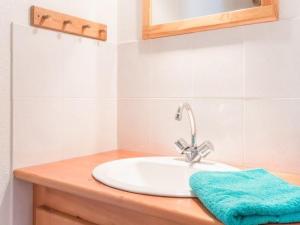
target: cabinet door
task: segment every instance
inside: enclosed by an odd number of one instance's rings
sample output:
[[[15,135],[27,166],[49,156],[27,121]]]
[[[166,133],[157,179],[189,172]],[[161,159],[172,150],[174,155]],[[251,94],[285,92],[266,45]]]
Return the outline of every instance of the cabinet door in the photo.
[[[95,225],[97,224],[90,223],[75,217],[55,211],[41,207],[40,208],[36,208],[35,217],[36,215],[35,221],[35,225]]]

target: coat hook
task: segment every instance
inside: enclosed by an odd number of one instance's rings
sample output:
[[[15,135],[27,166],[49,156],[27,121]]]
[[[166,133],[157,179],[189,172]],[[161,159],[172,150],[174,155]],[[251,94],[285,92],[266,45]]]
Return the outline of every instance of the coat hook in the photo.
[[[107,36],[106,30],[104,29],[100,29],[98,32],[98,38],[102,40],[106,40]]]
[[[68,24],[72,24],[72,21],[70,20],[66,20],[64,21],[63,22],[63,29],[65,29],[65,28]]]
[[[84,32],[84,30],[91,27],[90,25],[83,25],[82,28],[82,32]]]
[[[50,15],[43,15],[42,18],[44,20],[48,19],[49,17],[50,19]]]
[[[70,20],[66,20],[63,22],[64,26],[65,26],[69,24],[72,24],[72,21]]]
[[[88,25],[84,25],[83,24],[82,29],[90,28],[92,26]]]
[[[100,29],[98,32],[99,36],[101,36],[104,31],[105,33],[105,30]]]
[[[51,16],[49,15],[44,15],[41,17],[40,24],[43,24],[45,20],[49,19]]]

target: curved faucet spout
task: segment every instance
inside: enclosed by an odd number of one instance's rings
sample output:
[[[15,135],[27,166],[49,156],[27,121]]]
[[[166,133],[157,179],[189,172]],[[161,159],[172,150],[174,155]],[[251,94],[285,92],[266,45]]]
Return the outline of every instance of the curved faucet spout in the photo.
[[[194,147],[196,146],[196,127],[195,118],[191,107],[188,103],[184,103],[180,105],[177,111],[175,119],[178,121],[181,121],[182,119],[183,110],[186,109],[186,110],[188,114],[190,123],[191,131],[191,146]]]

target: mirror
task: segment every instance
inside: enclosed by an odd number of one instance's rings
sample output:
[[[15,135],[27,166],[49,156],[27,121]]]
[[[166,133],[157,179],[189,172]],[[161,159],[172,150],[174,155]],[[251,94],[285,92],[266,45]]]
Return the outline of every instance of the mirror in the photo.
[[[224,12],[228,12],[243,9],[259,6],[261,4],[260,1],[254,0],[240,0],[242,1],[234,0],[152,0],[152,24],[158,24],[169,23],[174,21],[193,18],[198,17]]]
[[[230,27],[247,24],[273,21],[278,19],[278,0],[143,0],[143,38],[146,39],[168,36],[194,32]]]

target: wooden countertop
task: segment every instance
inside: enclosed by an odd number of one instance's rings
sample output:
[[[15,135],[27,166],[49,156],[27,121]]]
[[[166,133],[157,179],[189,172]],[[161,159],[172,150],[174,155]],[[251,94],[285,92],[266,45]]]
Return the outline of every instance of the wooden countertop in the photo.
[[[101,163],[118,159],[134,157],[149,156],[143,153],[133,152],[121,150],[118,150],[87,156],[36,166],[15,170],[14,173],[17,178],[32,183],[48,187],[90,199],[96,199],[103,202],[133,210],[151,215],[189,225],[217,225],[221,224],[213,215],[209,213],[197,199],[189,198],[173,198],[149,196],[131,193],[111,188],[94,180],[91,174],[93,168]],[[282,174],[275,173],[292,184],[300,185],[300,175]]]

